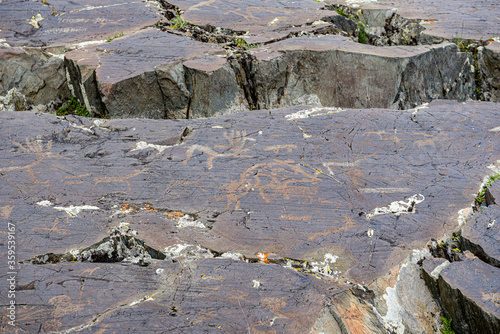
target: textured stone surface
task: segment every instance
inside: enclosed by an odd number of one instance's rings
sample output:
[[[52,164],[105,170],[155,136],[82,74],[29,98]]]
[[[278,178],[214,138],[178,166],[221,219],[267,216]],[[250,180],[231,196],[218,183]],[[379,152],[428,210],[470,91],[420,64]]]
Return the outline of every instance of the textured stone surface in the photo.
[[[479,58],[479,64],[484,80],[482,88],[485,92],[487,98],[492,101],[496,102],[500,101],[500,84],[498,79],[500,76],[500,42],[497,41],[487,46],[484,47]]]
[[[60,254],[90,246],[108,236],[112,228],[124,222],[139,233],[135,237],[167,255],[165,260],[151,260],[145,268],[125,262],[106,264],[97,263],[19,264],[19,281],[28,287],[32,281],[36,288],[19,291],[17,302],[24,305],[22,311],[41,318],[35,322],[26,314],[18,320],[31,332],[41,325],[45,332],[89,325],[87,331],[118,329],[114,326],[152,328],[170,325],[171,331],[205,331],[225,325],[228,332],[263,329],[299,333],[320,327],[330,313],[340,326],[378,328],[375,314],[370,315],[371,296],[358,292],[330,298],[337,293],[353,288],[352,283],[368,285],[398,266],[415,249],[422,249],[428,240],[456,227],[457,210],[467,206],[488,168],[497,161],[498,134],[491,131],[500,111],[498,104],[437,101],[417,110],[401,111],[295,107],[271,111],[251,111],[223,117],[195,120],[95,120],[69,116],[64,119],[45,114],[2,112],[1,208],[3,222],[16,223],[17,260],[25,260],[48,253]],[[366,323],[350,322],[344,304],[354,297],[362,307],[359,316]],[[129,304],[147,296],[153,297],[133,306]],[[283,268],[287,264],[299,263],[293,268]],[[396,290],[406,289],[404,280]],[[171,312],[180,316],[170,320]],[[159,276],[156,269],[165,269]]]
[[[62,101],[70,97],[70,91],[66,83],[66,77],[63,60],[62,58],[53,57],[49,54],[35,49],[25,50],[18,48],[10,48],[8,49],[0,49],[0,96],[4,97],[1,102],[2,109],[19,110],[27,110],[29,105],[47,105],[56,100]],[[12,98],[16,91],[23,94],[16,103]]]
[[[484,0],[474,1],[459,0],[455,1],[423,0],[350,0],[325,0],[325,3],[332,4],[342,4],[356,9],[369,10],[373,10],[382,9],[386,11],[396,9],[396,13],[405,18],[415,20],[422,20],[425,28],[423,32],[430,40],[450,40],[458,38],[465,39],[480,40],[485,41],[491,38],[500,36],[500,28],[497,23],[500,9],[499,3],[495,1]]]
[[[500,268],[500,223],[500,210],[498,205],[491,205],[483,210],[485,211],[476,215],[473,220],[467,223],[463,230],[462,235],[464,243],[463,249],[464,248],[469,250],[484,261],[499,268]]]
[[[259,1],[252,0],[243,2],[229,0],[223,1],[202,1],[198,0],[178,1],[168,1],[185,12],[181,17],[190,23],[200,26],[207,26],[220,29],[222,33],[241,35],[248,43],[267,43],[279,40],[301,31],[312,31],[324,28],[327,21],[337,21],[339,16],[334,10],[319,10],[324,8],[324,4],[314,1],[300,2],[288,0],[282,1],[271,0]],[[323,24],[318,24],[320,19]]]
[[[500,273],[500,269],[485,263],[477,258],[469,258],[464,261],[456,262],[452,263],[442,270],[437,282],[433,278],[435,291],[439,294],[439,298],[445,310],[445,316],[452,321],[453,330],[457,333],[497,333],[500,329],[500,289],[498,283],[498,278]]]
[[[104,49],[100,46],[68,53],[65,57],[69,63],[71,82],[78,96],[85,97],[78,88],[85,85],[87,77],[96,79],[89,91],[98,91],[97,96],[102,96],[101,100],[88,97],[90,104],[113,117],[184,118],[208,117],[217,114],[227,114],[248,109],[263,108],[270,109],[285,106],[303,104],[306,96],[315,96],[320,105],[359,108],[371,107],[405,109],[439,98],[463,100],[472,96],[474,88],[473,74],[470,69],[471,57],[459,51],[457,46],[450,44],[416,47],[375,47],[358,44],[345,37],[333,36],[294,38],[252,51],[252,56],[224,61],[225,49],[150,29],[109,42]],[[160,47],[165,44],[174,45],[167,49]],[[140,50],[136,48],[138,44],[142,46]]]
[[[120,32],[126,33],[154,25],[161,17],[157,12],[158,6],[155,2],[127,0],[118,2],[110,0],[99,1],[71,2],[62,0],[48,1],[22,1],[17,0],[0,2],[0,20],[1,24],[0,39],[4,39],[8,45],[23,47],[44,47],[71,46],[86,42],[97,41],[102,42]]]
[[[0,282],[1,332],[87,332],[364,333],[435,333],[444,327],[439,315],[447,316],[456,332],[498,332],[498,202],[500,182],[492,184],[482,207],[473,201],[485,176],[500,169],[498,103],[434,101],[444,99],[463,101],[476,97],[498,102],[498,3],[491,1],[324,1],[164,1],[86,2],[13,0],[0,2],[0,218],[5,229],[0,232],[0,257],[7,260],[8,229],[16,225],[16,287],[17,327],[7,324],[9,273]],[[50,110],[74,95],[92,113],[122,120],[103,120],[13,111],[18,110]],[[359,44],[364,29],[369,45]],[[183,120],[139,120],[131,117]]]
[[[462,54],[453,45],[377,48],[358,44],[352,40],[359,34],[358,23],[336,13],[331,4],[312,1],[307,3],[269,1],[243,4],[228,0],[223,2],[155,2],[91,3],[81,4],[59,1],[52,3],[14,1],[2,4],[1,47],[20,46],[24,48],[7,52],[27,52],[34,61],[64,76],[54,84],[31,74],[30,85],[18,80],[2,82],[2,86],[15,88],[27,105],[46,104],[45,100],[67,99],[70,93],[95,114],[106,114],[111,117],[193,118],[232,113],[249,109],[273,108],[304,104],[356,108],[386,108],[407,109],[435,99],[452,99],[462,101],[476,97],[472,55]],[[496,42],[485,47],[480,58],[484,96],[493,101],[497,100]],[[407,26],[390,12],[371,11],[361,15],[357,19],[375,25],[382,25],[390,18],[393,25]],[[168,20],[179,15],[190,24],[184,29],[170,29]],[[397,41],[391,44],[409,44],[406,29],[394,26]],[[3,55],[3,65],[6,73],[18,71],[19,64]],[[488,4],[481,3],[478,10],[494,13]],[[246,43],[261,43],[259,49],[249,49]],[[33,90],[44,85],[45,89],[33,98]],[[445,2],[443,12],[450,16],[459,12],[447,12],[449,6]],[[3,98],[11,100],[5,87],[0,93]],[[437,38],[423,43],[436,43],[447,39]],[[42,47],[45,52],[31,51],[27,48]],[[467,26],[463,30],[473,33],[475,28]],[[448,19],[436,20],[447,24],[452,21]],[[421,31],[419,22],[411,24]],[[64,54],[67,61],[61,63]]]

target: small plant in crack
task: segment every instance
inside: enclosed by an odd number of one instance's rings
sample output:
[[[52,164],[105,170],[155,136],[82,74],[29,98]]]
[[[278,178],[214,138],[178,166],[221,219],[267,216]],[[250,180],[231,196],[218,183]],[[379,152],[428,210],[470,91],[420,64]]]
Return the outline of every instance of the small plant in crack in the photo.
[[[338,8],[334,10],[338,13],[336,14],[338,14],[352,20],[353,18],[348,14],[341,8]]]
[[[234,45],[235,43],[236,47],[242,48],[246,50],[253,48],[259,47],[257,46],[259,45],[249,44],[245,39],[241,38],[237,38],[234,41]]]
[[[114,36],[110,37],[107,38],[106,41],[108,43],[117,38],[124,36],[124,33],[122,32],[116,32]]]
[[[492,175],[488,176],[488,179],[484,184],[475,199],[477,204],[480,205],[484,203],[486,203],[486,194],[487,188],[489,188],[492,184],[492,183],[500,178],[500,173],[499,173]]]
[[[56,111],[56,115],[58,116],[75,115],[86,117],[92,117],[91,113],[87,110],[85,106],[82,106],[78,100],[76,98],[72,97],[70,101]]]
[[[448,319],[442,316],[441,317],[442,321],[443,319],[443,324],[445,328],[439,330],[444,334],[454,334],[456,333],[452,330],[451,325],[452,319],[448,320]]]
[[[188,23],[190,22],[183,20],[181,16],[177,16],[171,20],[170,28],[177,30],[186,26],[190,24]]]

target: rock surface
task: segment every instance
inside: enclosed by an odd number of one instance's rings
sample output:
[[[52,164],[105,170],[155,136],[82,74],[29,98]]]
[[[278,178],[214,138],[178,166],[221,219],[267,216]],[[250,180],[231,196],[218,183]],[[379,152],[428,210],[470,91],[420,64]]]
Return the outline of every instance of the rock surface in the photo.
[[[470,206],[471,196],[490,165],[497,165],[499,135],[490,129],[500,125],[491,121],[500,119],[500,107],[493,103],[438,101],[419,109],[404,111],[297,107],[268,111],[250,111],[228,116],[196,120],[97,120],[71,116],[63,118],[47,114],[4,112],[0,115],[2,123],[1,197],[2,220],[16,225],[18,272],[19,291],[16,301],[19,305],[17,324],[26,330],[67,331],[74,329],[114,331],[117,323],[128,328],[139,320],[143,329],[166,328],[171,332],[216,330],[219,326],[227,332],[270,330],[301,333],[334,323],[355,333],[358,328],[412,328],[410,320],[400,321],[384,292],[389,293],[397,280],[385,278],[388,271],[405,278],[393,289],[407,291],[412,273],[403,274],[403,268],[417,267],[420,256],[414,257],[413,265],[400,265],[415,250],[423,249],[429,239],[456,228],[459,208]],[[123,257],[84,256],[80,255],[102,247],[112,228],[127,226],[125,234],[135,236],[121,239],[132,253],[117,244],[121,254],[129,254],[137,260],[120,261]],[[357,301],[359,321],[352,321],[346,307],[354,297]],[[152,250],[141,257],[137,240]],[[155,252],[164,253],[165,261],[149,256]],[[414,320],[424,328],[432,320]],[[371,307],[376,304],[382,323]],[[431,308],[430,300],[421,302]]]
[[[196,118],[256,109],[269,109],[303,104],[352,108],[381,108],[408,109],[436,99],[463,100],[480,98],[498,102],[498,42],[493,39],[500,35],[496,26],[488,23],[494,20],[497,6],[486,1],[456,8],[448,2],[436,4],[429,0],[428,7],[439,6],[441,10],[434,19],[425,20],[430,14],[412,2],[402,4],[396,12],[392,2],[361,3],[266,1],[240,3],[230,0],[219,2],[190,1],[186,2],[130,1],[118,3],[108,1],[96,3],[38,2],[13,1],[1,4],[0,23],[0,39],[2,50],[2,72],[17,74],[4,76],[0,87],[3,109],[16,110],[24,103],[24,109],[75,96],[95,115],[107,115],[112,118],[140,117],[155,118]],[[356,43],[362,34],[361,25],[367,31],[368,41],[375,45],[406,45],[425,44],[424,46],[372,47]],[[475,26],[471,22],[479,12],[490,18]],[[457,39],[456,24],[463,18],[462,35]],[[447,42],[459,44],[474,54],[462,52]],[[39,64],[27,74],[23,74],[31,63]],[[12,95],[14,91],[20,96],[13,102]],[[361,12],[355,12],[361,6]]]
[[[4,260],[0,299],[1,331],[18,333],[213,332],[236,333],[440,333],[445,315],[456,333],[499,333],[499,239],[500,161],[499,153],[500,105],[469,100],[500,101],[498,4],[493,1],[378,0],[272,1],[94,1],[88,2],[0,0],[0,220],[5,228],[0,234],[0,254]],[[92,115],[111,119],[96,119],[38,113],[56,109],[74,96]]]

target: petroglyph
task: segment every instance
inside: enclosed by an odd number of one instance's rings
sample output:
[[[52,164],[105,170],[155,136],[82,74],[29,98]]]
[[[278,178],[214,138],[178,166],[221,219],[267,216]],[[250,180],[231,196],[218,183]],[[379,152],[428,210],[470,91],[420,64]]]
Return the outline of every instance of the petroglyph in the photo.
[[[264,201],[268,203],[279,198],[288,199],[292,197],[299,197],[310,203],[312,203],[318,191],[316,187],[311,186],[317,184],[321,181],[317,174],[312,175],[303,170],[300,165],[288,160],[285,161],[275,160],[275,162],[267,163],[260,163],[248,168],[243,172],[238,180],[234,180],[227,184],[219,186],[219,188],[226,191],[225,195],[216,198],[217,202],[225,198],[227,202],[226,209],[229,209],[234,203],[234,209],[239,211],[241,203],[240,200],[251,191],[257,191]]]
[[[8,206],[4,206],[0,207],[0,214],[4,220],[9,218],[11,213],[15,206],[13,205],[6,205]]]
[[[264,148],[264,151],[272,151],[276,154],[279,154],[279,150],[281,149],[283,150],[287,150],[288,153],[290,153],[294,150],[293,149],[297,148],[297,146],[293,144],[282,144],[280,145],[274,145],[268,146]]]
[[[89,182],[84,180],[85,177],[91,176],[90,172],[86,174],[76,175],[72,176],[68,176],[64,177],[65,182],[64,180],[63,182],[67,184],[76,184],[89,183]]]
[[[91,190],[91,194],[97,184],[102,183],[126,183],[129,191],[131,190],[130,183],[130,179],[138,175],[145,173],[148,169],[145,169],[141,170],[137,170],[133,173],[127,175],[116,177],[98,177],[94,178],[94,185]]]
[[[433,146],[436,150],[435,142],[439,139],[434,136],[419,132],[413,132],[414,135],[420,135],[426,138],[427,139],[420,139],[416,140],[413,144],[413,148],[415,148],[416,145],[420,151],[422,146]]]
[[[247,137],[246,130],[238,131],[240,130],[231,130],[228,134],[226,131],[223,135],[228,141],[230,145],[215,145],[214,148],[224,150],[228,150],[228,152],[218,152],[207,146],[201,145],[196,144],[189,147],[187,151],[186,157],[183,164],[186,164],[193,155],[196,150],[200,151],[208,155],[207,162],[207,168],[212,170],[213,166],[213,159],[220,157],[233,157],[237,158],[246,157],[251,157],[253,156],[242,154],[248,152],[253,145],[245,148],[246,142],[249,141],[257,141],[253,138]]]
[[[52,140],[48,141],[45,148],[42,141],[38,139],[31,140],[28,138],[26,138],[26,146],[23,146],[23,144],[16,142],[12,142],[13,145],[17,147],[16,152],[27,154],[35,154],[37,158],[33,162],[25,165],[6,167],[0,168],[0,172],[7,172],[21,170],[26,170],[31,178],[36,183],[47,184],[48,180],[43,182],[38,179],[34,173],[32,168],[40,164],[44,159],[49,157],[58,158],[65,158],[61,156],[52,153]]]

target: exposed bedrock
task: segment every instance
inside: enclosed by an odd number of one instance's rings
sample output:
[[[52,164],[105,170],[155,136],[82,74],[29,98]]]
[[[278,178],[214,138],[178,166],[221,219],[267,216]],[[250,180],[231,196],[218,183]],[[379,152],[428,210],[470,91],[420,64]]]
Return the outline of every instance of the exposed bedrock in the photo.
[[[249,109],[267,109],[308,103],[307,97],[312,97],[310,104],[351,108],[383,108],[406,109],[437,99],[454,99],[462,101],[473,97],[475,85],[473,75],[472,56],[458,51],[458,47],[450,43],[430,46],[410,47],[376,47],[358,44],[345,37],[333,36],[293,38],[226,60],[224,49],[151,29],[107,43],[105,50],[100,46],[71,52],[65,55],[71,84],[77,95],[101,112],[106,111],[111,118],[136,117],[161,118],[196,118],[236,112]],[[87,99],[81,86],[91,93]],[[140,50],[133,46],[138,43],[142,44]],[[167,44],[172,46],[166,49],[160,47]]]
[[[498,143],[499,109],[496,103],[437,101],[409,111],[380,109],[344,110],[333,108],[298,106],[269,111],[259,110],[194,120],[95,119],[25,112],[2,112],[0,171],[0,218],[16,226],[18,296],[17,323],[28,331],[65,332],[119,331],[120,326],[155,330],[158,326],[173,333],[220,330],[227,333],[270,330],[280,333],[336,332],[347,333],[394,331],[413,333],[432,333],[442,328],[439,318],[442,306],[447,317],[446,303],[430,294],[420,278],[421,259],[433,257],[425,248],[428,241],[456,229],[461,208],[472,206],[473,197],[486,174],[499,167]],[[478,321],[493,313],[477,301],[482,313],[466,313],[468,321]],[[499,279],[479,271],[473,281],[495,282]],[[464,230],[463,235],[489,252],[487,245]],[[477,291],[496,294],[498,284]],[[1,294],[3,304],[9,301]]]
[[[61,102],[67,99],[71,96],[66,81],[64,62],[62,58],[35,48],[29,48],[25,49],[17,48],[8,48],[4,49],[0,48],[0,110],[27,110],[38,105],[48,105],[57,101]]]

